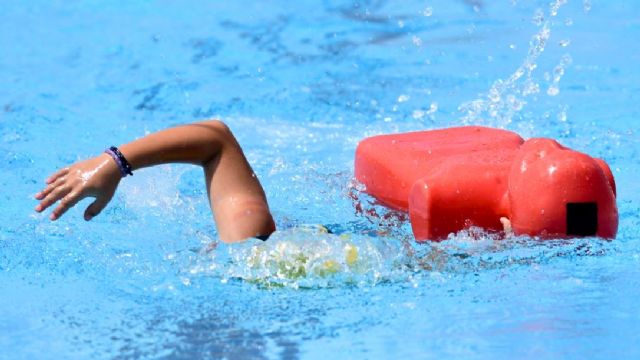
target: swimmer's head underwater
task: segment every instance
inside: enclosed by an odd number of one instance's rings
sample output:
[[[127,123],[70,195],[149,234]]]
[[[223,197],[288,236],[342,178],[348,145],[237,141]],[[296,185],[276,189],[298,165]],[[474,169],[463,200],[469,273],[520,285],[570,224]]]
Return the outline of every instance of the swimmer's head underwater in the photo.
[[[441,240],[451,233],[472,226],[524,235],[550,237],[595,236],[614,238],[617,231],[618,219],[614,179],[605,162],[565,148],[549,139],[533,139],[525,142],[515,134],[495,129],[468,127],[369,138],[361,142],[356,153],[356,179],[365,185],[366,192],[392,208],[409,212],[416,240]],[[96,199],[85,209],[84,218],[88,221],[100,214],[112,198],[122,178],[141,168],[170,163],[188,163],[201,166],[204,170],[207,193],[220,240],[231,243],[253,238],[267,240],[276,228],[263,188],[230,129],[222,121],[210,120],[175,127],[153,133],[119,147],[110,147],[102,154],[58,170],[46,180],[46,187],[34,196],[39,202],[34,211],[41,212],[57,203],[49,218],[54,221],[85,197]],[[512,178],[520,179],[519,191],[514,191]],[[557,199],[546,198],[544,192],[556,194]],[[536,167],[537,176],[525,172]],[[521,145],[525,152],[518,156]]]

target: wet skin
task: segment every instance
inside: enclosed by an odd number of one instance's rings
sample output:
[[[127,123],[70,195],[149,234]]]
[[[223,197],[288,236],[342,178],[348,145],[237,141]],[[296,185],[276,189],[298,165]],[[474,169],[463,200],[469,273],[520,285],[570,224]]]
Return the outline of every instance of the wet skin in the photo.
[[[251,237],[266,236],[275,231],[275,224],[271,215],[263,188],[244,155],[240,146],[228,127],[217,119],[175,127],[151,134],[121,146],[120,150],[131,165],[133,170],[168,163],[188,163],[201,166],[204,171],[208,195],[220,239],[226,242],[237,242]],[[75,163],[56,172],[46,180],[47,186],[34,197],[41,202],[36,206],[35,211],[41,212],[57,203],[49,218],[54,221],[58,219],[69,209],[86,197],[96,198],[85,210],[84,217],[88,222],[103,210],[112,198],[122,178],[118,165],[108,154],[102,154],[93,158]]]

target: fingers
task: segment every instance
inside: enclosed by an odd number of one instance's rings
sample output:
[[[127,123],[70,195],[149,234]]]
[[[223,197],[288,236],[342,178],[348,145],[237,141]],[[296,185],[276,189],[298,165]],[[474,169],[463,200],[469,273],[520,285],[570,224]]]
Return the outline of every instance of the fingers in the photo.
[[[57,180],[59,178],[65,175],[69,172],[69,167],[65,167],[65,168],[59,170],[46,179],[46,184],[50,184]]]
[[[43,190],[35,195],[35,199],[40,200],[44,199],[47,195],[49,195],[52,191],[58,187],[63,184],[66,178],[64,177],[60,177],[55,180],[55,181],[51,183]]]
[[[84,215],[84,220],[89,221],[100,213],[112,198],[113,194],[99,198],[98,198],[86,208]]]
[[[39,212],[43,211],[63,197],[71,192],[71,187],[65,184],[56,187],[47,194],[40,203],[36,206],[35,211]]]
[[[39,203],[34,210],[41,213],[50,207],[54,209],[49,218],[53,221],[57,220],[80,201],[89,196],[97,198],[85,212],[85,219],[89,220],[100,212],[112,198],[121,176],[111,159],[100,156],[73,164],[56,172],[46,179],[46,185],[43,190],[34,195]],[[108,167],[104,164],[113,166]]]
[[[53,221],[57,220],[61,216],[70,208],[76,205],[82,198],[82,197],[79,191],[72,191],[62,198],[59,203],[55,210],[54,210],[50,216],[50,219]]]

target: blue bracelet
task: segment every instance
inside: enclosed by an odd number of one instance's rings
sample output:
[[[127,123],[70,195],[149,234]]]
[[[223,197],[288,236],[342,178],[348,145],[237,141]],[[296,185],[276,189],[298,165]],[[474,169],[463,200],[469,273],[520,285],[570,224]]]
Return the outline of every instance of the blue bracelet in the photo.
[[[112,146],[104,151],[109,154],[114,160],[118,166],[121,173],[122,177],[129,175],[133,176],[132,167],[117,147]]]

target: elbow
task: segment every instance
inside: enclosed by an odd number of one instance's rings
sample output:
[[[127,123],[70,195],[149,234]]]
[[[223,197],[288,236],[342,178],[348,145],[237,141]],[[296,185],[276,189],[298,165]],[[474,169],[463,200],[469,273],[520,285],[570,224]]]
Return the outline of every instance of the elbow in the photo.
[[[234,139],[233,135],[230,129],[227,124],[220,120],[212,119],[214,120],[208,120],[203,122],[203,126],[204,125],[210,129],[211,129],[213,134],[215,134],[216,139],[226,141]]]
[[[202,162],[202,166],[218,158],[223,151],[232,144],[236,143],[235,138],[230,129],[223,121],[217,120],[207,120],[196,124],[206,129],[206,139],[204,143],[202,143],[203,147],[202,152],[206,154]]]
[[[229,218],[224,217],[228,214],[218,214],[220,219],[216,221],[218,227],[219,239],[225,243],[232,243],[241,242],[253,238],[257,238],[264,241],[276,230],[275,222],[266,204],[258,206],[249,206],[234,214]]]
[[[228,131],[229,127],[221,120],[215,119],[208,119],[210,120],[205,120],[203,123],[210,127],[224,131]]]

